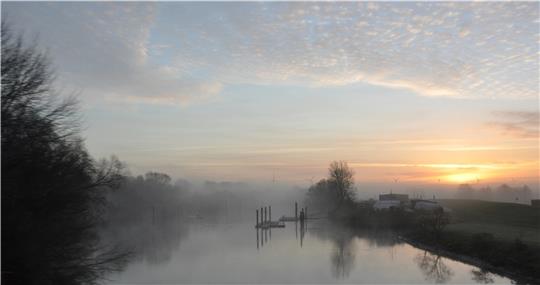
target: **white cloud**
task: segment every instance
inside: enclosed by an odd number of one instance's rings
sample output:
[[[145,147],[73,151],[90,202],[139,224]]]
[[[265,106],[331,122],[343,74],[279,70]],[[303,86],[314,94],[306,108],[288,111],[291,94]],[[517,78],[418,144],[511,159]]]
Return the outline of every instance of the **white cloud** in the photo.
[[[539,3],[368,3],[296,3],[141,3],[4,3],[3,13],[16,23],[29,29],[41,31],[44,44],[50,47],[67,81],[87,89],[92,89],[92,94],[115,94],[126,98],[154,102],[175,102],[216,95],[226,84],[294,84],[306,86],[339,85],[362,83],[407,90],[424,96],[446,96],[464,98],[537,98],[539,92],[538,33]]]

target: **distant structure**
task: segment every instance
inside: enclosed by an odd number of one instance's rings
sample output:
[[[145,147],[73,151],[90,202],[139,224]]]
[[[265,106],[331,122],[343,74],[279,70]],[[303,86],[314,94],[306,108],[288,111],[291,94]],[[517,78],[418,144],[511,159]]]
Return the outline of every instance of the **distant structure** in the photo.
[[[373,206],[373,209],[378,210],[385,210],[396,209],[401,208],[401,202],[398,200],[379,200],[381,201],[376,201]]]
[[[395,194],[392,193],[388,194],[380,194],[379,196],[379,200],[382,201],[398,201],[402,203],[407,203],[409,200],[409,196],[406,194]]]
[[[376,210],[387,210],[401,208],[403,207],[409,202],[409,198],[407,194],[397,194],[391,193],[389,194],[380,194],[379,197],[379,201],[377,201],[373,204],[373,208]]]

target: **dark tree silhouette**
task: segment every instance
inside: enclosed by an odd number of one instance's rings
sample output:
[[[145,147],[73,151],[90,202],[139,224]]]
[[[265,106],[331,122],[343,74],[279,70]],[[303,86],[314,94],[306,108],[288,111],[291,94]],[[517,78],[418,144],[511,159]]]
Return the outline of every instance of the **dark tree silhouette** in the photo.
[[[343,161],[335,161],[330,164],[329,171],[329,176],[328,181],[332,188],[336,190],[338,198],[340,204],[348,200],[352,200],[354,196],[353,188],[354,182],[353,178],[354,174],[353,170],[349,167],[347,163]]]
[[[121,164],[116,158],[96,162],[89,155],[78,133],[77,105],[75,99],[60,100],[52,86],[54,77],[47,56],[39,51],[35,45],[26,46],[21,37],[15,37],[4,22],[1,28],[1,98],[2,202],[2,284],[68,284],[93,283],[106,272],[121,264],[122,255],[99,247],[95,226],[99,219],[105,191],[119,183]]]

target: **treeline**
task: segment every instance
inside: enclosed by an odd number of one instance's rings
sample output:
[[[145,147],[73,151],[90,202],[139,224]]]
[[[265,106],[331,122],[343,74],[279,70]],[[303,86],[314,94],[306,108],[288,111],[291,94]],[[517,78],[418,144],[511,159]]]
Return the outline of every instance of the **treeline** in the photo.
[[[170,176],[164,173],[154,172],[149,172],[144,175],[132,176],[126,176],[119,188],[108,193],[107,200],[106,217],[104,221],[108,224],[145,223],[155,223],[172,219],[178,219],[203,220],[207,222],[224,221],[237,221],[243,219],[256,205],[256,195],[242,190],[248,190],[249,186],[243,183],[206,181],[201,185],[195,185],[185,180],[178,180],[172,184]]]
[[[35,46],[27,46],[20,37],[15,36],[3,21],[1,31],[1,97],[2,201],[2,262],[1,275],[3,284],[92,284],[109,271],[120,268],[125,256],[123,253],[101,247],[98,239],[97,228],[104,206],[107,191],[118,186],[121,180],[121,165],[117,159],[96,161],[88,153],[79,132],[76,100],[71,98],[61,99],[53,87],[53,73],[46,55],[38,51]]]
[[[495,188],[487,187],[476,188],[469,184],[462,184],[458,186],[458,188],[455,197],[459,199],[472,199],[489,201],[514,203],[529,204],[533,198],[532,192],[528,186],[524,185],[521,187],[512,187],[506,184],[503,184]]]

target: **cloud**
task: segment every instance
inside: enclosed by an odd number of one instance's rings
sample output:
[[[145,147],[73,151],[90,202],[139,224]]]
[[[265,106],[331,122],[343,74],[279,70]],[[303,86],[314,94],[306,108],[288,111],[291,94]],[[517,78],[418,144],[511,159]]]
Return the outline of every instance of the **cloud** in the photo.
[[[464,98],[536,98],[538,93],[537,26],[538,10],[535,3],[426,3],[379,3],[375,6],[365,3],[318,3],[316,10],[313,3],[259,3],[200,5],[177,5],[164,3],[165,17],[179,16],[186,21],[174,24],[174,31],[169,38],[189,39],[178,52],[183,63],[190,68],[204,68],[214,77],[229,83],[272,84],[290,84],[310,86],[344,85],[362,83],[407,90],[424,96],[444,96]],[[202,11],[214,11],[203,15]]]
[[[179,3],[102,3],[3,3],[2,13],[18,25],[40,32],[45,45],[50,47],[66,81],[93,93],[152,102],[182,102],[215,95],[225,86],[237,84],[321,86],[346,85],[362,83],[409,91],[422,96],[442,96],[462,98],[536,98],[539,92],[538,33],[539,3],[520,3],[327,3]]]
[[[540,113],[537,111],[497,111],[492,114],[497,117],[497,120],[488,123],[488,126],[492,127],[498,130],[502,133],[506,135],[518,137],[523,138],[534,138],[538,139],[540,135],[540,130],[539,132],[540,124]]]
[[[218,94],[222,87],[220,83],[209,79],[191,78],[174,67],[166,64],[152,64],[150,52],[162,51],[170,47],[163,45],[150,45],[151,28],[156,18],[156,5],[147,3],[59,3],[3,3],[3,15],[15,29],[24,29],[25,35],[30,38],[37,36],[40,46],[47,48],[50,55],[53,59],[58,74],[59,84],[70,89],[80,90],[84,99],[88,101],[123,102],[170,104],[185,104],[190,101],[199,100]]]

